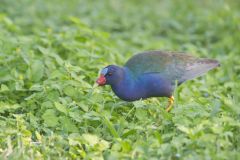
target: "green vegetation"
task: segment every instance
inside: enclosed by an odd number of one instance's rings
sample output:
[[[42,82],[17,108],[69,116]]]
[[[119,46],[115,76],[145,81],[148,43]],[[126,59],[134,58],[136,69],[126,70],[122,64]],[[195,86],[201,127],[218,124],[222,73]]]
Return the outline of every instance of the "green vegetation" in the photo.
[[[158,1],[154,0],[110,1],[106,0],[96,1],[91,0],[83,1],[71,0],[67,1],[61,0],[1,0],[0,11],[0,159],[145,159],[240,159],[240,44],[240,3],[236,0],[191,1],[169,0]],[[156,98],[130,103],[119,100],[113,93],[109,87],[99,88],[93,88],[100,69],[108,64],[124,64],[129,57],[138,52],[157,49],[188,52],[199,57],[206,57],[218,59],[221,63],[221,67],[200,78],[188,82],[179,87],[176,92],[176,103],[171,113],[166,113],[164,109],[167,102],[167,98]]]

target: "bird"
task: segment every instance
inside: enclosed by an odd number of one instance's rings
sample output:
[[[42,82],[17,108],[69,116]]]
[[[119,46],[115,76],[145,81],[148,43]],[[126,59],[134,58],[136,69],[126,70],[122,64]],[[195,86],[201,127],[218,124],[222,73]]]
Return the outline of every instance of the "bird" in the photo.
[[[166,111],[169,112],[172,108],[174,102],[174,98],[173,94],[177,83],[177,86],[181,85],[184,82],[195,78],[201,76],[208,71],[220,66],[219,61],[213,59],[203,58],[198,58],[186,53],[182,52],[161,51],[155,50],[157,51],[147,51],[136,54],[127,61],[124,66],[110,65],[106,66],[100,71],[100,75],[96,82],[99,86],[110,85],[114,93],[122,100],[130,102],[153,97],[168,97],[168,103],[166,107]]]

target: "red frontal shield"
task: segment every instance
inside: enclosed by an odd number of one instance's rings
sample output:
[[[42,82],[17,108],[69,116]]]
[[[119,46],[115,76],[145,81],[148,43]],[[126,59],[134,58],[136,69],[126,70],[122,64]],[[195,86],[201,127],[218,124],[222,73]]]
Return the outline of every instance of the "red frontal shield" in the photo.
[[[106,77],[105,79],[104,75],[101,74],[99,78],[97,79],[96,83],[100,86],[102,86],[106,84]]]

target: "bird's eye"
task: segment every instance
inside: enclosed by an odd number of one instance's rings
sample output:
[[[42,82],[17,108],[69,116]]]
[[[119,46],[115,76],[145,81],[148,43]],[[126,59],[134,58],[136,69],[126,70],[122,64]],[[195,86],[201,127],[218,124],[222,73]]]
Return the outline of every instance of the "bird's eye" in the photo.
[[[111,76],[112,74],[112,72],[107,73],[108,76]]]

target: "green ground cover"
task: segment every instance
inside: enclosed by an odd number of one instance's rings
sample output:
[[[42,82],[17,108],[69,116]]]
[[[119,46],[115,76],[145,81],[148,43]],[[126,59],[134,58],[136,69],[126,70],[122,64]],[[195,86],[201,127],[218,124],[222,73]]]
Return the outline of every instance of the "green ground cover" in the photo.
[[[145,0],[120,1],[108,0],[95,1],[73,0],[66,1],[62,0],[1,0],[0,5],[0,159],[137,159],[232,159],[240,159],[240,37],[240,3],[236,0],[191,1]],[[169,113],[165,112],[164,108],[167,102],[167,98],[155,98],[131,103],[123,102],[116,97],[109,87],[99,88],[92,88],[100,69],[109,64],[124,64],[129,57],[138,52],[156,49],[187,52],[199,57],[207,57],[216,59],[220,61],[221,67],[200,78],[188,82],[178,88],[176,92],[176,102],[173,110]]]

